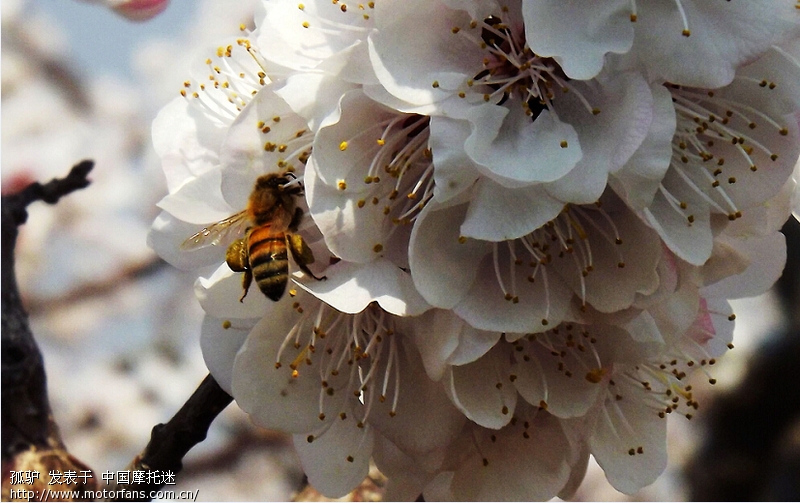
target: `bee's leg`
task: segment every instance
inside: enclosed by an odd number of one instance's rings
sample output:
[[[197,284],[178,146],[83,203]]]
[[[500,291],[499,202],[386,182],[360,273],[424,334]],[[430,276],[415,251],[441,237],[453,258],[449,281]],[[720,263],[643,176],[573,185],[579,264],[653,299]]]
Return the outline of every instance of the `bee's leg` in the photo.
[[[253,276],[251,269],[246,269],[242,279],[243,293],[239,300],[241,304],[248,293],[250,286],[252,282]]]
[[[231,243],[226,253],[226,262],[232,271],[237,272],[245,272],[242,280],[243,292],[240,302],[246,297],[253,278],[249,265],[249,256],[247,243],[245,239],[238,239]]]
[[[289,231],[296,232],[302,220],[304,212],[300,207],[296,208],[292,219],[288,227]]]
[[[299,234],[287,234],[286,237],[287,241],[287,245],[291,252],[293,258],[302,271],[317,280],[321,280],[328,279],[324,276],[322,277],[318,277],[313,274],[307,266],[315,261],[312,250],[308,246]]]

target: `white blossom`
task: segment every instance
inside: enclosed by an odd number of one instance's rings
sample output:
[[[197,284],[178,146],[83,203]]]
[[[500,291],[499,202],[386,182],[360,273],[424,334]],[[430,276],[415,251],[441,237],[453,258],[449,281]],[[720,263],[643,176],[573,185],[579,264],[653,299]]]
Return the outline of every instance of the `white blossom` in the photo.
[[[691,370],[710,368],[730,344],[734,317],[726,299],[762,293],[779,276],[787,255],[779,228],[788,213],[794,184],[787,181],[798,156],[797,13],[784,0],[773,10],[764,2],[707,4],[694,0],[610,1],[590,4],[544,0],[384,0],[366,4],[265,0],[256,16],[256,31],[223,45],[156,120],[153,135],[170,186],[150,241],[173,264],[198,271],[195,293],[206,314],[201,345],[210,372],[260,426],[291,432],[310,482],[328,496],[342,497],[364,478],[371,457],[390,478],[389,496],[403,498],[464,499],[545,499],[574,493],[593,454],[616,489],[630,493],[653,481],[666,467],[666,415],[675,412],[691,417],[698,405],[685,379]],[[194,232],[246,208],[256,178],[269,173],[291,173],[303,193],[296,204],[306,215],[297,231],[314,251],[313,278],[291,265],[287,294],[275,302],[256,292],[242,298],[241,276],[224,263],[224,248],[242,229],[222,234],[208,247],[188,252],[180,246]]]

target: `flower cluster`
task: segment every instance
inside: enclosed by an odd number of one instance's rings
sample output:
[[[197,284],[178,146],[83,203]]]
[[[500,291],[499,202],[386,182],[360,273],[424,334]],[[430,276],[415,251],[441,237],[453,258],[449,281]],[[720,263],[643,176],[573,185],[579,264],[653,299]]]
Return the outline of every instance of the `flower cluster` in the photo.
[[[201,271],[195,291],[207,315],[201,342],[209,370],[259,425],[291,432],[310,482],[328,496],[343,496],[365,477],[371,458],[390,479],[390,497],[449,499],[542,499],[569,495],[578,485],[593,454],[616,489],[631,493],[654,481],[666,466],[666,415],[691,416],[698,405],[685,379],[693,369],[707,370],[730,347],[734,317],[726,299],[763,293],[780,274],[786,257],[780,226],[790,213],[793,168],[799,154],[800,10],[789,0],[736,2],[606,0],[582,5],[554,0],[380,0],[359,5],[336,0],[264,0],[253,30],[220,46],[154,122],[153,135],[170,188],[150,237],[154,249],[176,266]]]

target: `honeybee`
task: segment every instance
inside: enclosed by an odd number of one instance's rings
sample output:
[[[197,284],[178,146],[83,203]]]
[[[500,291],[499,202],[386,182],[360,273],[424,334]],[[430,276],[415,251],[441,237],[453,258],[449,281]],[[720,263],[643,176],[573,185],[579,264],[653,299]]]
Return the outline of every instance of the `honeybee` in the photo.
[[[251,193],[245,210],[206,227],[183,242],[180,249],[191,250],[218,244],[222,238],[232,232],[240,233],[244,228],[244,237],[232,242],[226,251],[226,262],[233,272],[244,272],[242,281],[243,293],[239,301],[243,302],[254,278],[260,290],[271,300],[278,301],[284,294],[289,279],[289,266],[287,248],[291,251],[293,259],[305,273],[318,280],[325,279],[316,277],[307,266],[314,262],[314,254],[299,234],[294,234],[303,216],[303,210],[296,206],[295,197],[302,195],[303,187],[298,183],[290,183],[297,178],[290,172],[262,175],[258,178]]]

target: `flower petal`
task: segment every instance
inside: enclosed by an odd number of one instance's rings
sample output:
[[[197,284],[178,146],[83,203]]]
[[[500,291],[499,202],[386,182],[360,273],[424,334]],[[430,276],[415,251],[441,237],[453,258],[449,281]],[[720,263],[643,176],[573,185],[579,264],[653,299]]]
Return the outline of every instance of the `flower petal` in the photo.
[[[369,417],[370,424],[405,453],[424,453],[447,446],[460,432],[466,420],[463,414],[453,406],[441,385],[427,377],[415,349],[400,351],[398,364],[400,388],[396,409],[393,404],[393,396],[387,396],[385,401],[375,403]],[[380,368],[379,375],[386,372],[385,368]],[[390,414],[394,408],[396,414]]]
[[[210,169],[202,174],[182,184],[180,188],[164,197],[157,205],[177,218],[185,222],[197,224],[205,224],[222,220],[241,210],[244,206],[233,207],[223,198],[220,188],[222,173],[219,169]]]
[[[565,485],[569,479],[570,467],[567,460],[570,454],[570,447],[558,420],[544,413],[522,417],[514,424],[499,431],[483,430],[477,434],[481,452],[473,452],[456,471],[450,487],[456,500],[471,501],[532,501],[547,500],[555,496]]]
[[[522,3],[527,43],[535,53],[544,57],[554,57],[569,78],[585,80],[595,76],[601,71],[606,53],[624,53],[631,49],[633,41],[633,28],[629,19],[630,2],[623,0],[618,0],[588,3],[572,0],[530,0]]]
[[[631,386],[626,386],[624,390],[616,390],[623,398],[617,401],[612,397],[607,398],[600,412],[597,424],[589,442],[592,453],[605,472],[607,479],[615,489],[627,494],[632,494],[643,487],[652,483],[663,472],[667,465],[666,442],[666,418],[660,418],[648,404],[645,390],[636,390]]]
[[[473,240],[460,242],[459,228],[466,214],[468,204],[460,197],[452,199],[445,205],[432,201],[420,213],[413,228],[409,245],[409,262],[414,285],[427,302],[437,307],[452,308],[461,300],[474,281],[478,273],[477,267],[484,255],[489,251],[484,244]]]
[[[779,232],[762,237],[754,237],[747,239],[736,239],[725,236],[720,238],[750,259],[750,264],[745,271],[739,274],[725,278],[701,289],[701,295],[708,297],[718,297],[731,299],[755,296],[767,291],[781,275],[786,261],[786,241],[784,235]]]
[[[427,104],[445,99],[468,77],[464,72],[470,68],[481,67],[482,51],[471,40],[453,35],[453,26],[468,26],[472,18],[466,12],[449,8],[443,2],[426,0],[409,0],[386,4],[376,3],[375,14],[377,31],[370,36],[370,57],[380,83],[393,95],[412,104]],[[414,30],[414,37],[409,37],[409,30]],[[438,86],[431,85],[436,81]]]
[[[244,343],[249,332],[258,321],[257,319],[247,320],[238,320],[228,328],[224,328],[223,320],[206,315],[203,320],[200,342],[204,360],[208,370],[223,390],[230,394],[232,393],[233,366],[236,355]]]
[[[350,393],[345,391],[349,377],[344,375],[330,376],[327,380],[328,388],[338,392],[326,393],[323,401],[320,380],[319,359],[305,356],[306,347],[296,348],[291,343],[282,348],[287,336],[302,315],[291,307],[297,298],[289,300],[287,296],[275,305],[279,307],[271,316],[267,315],[254,327],[235,359],[233,372],[232,389],[238,405],[261,427],[306,434],[329,426],[334,427],[340,420],[338,415]],[[298,361],[296,377],[290,364],[275,365],[280,352],[282,361]]]
[[[374,439],[373,431],[369,428],[359,428],[356,412],[348,411],[346,419],[342,420],[338,417],[334,419],[329,429],[322,435],[310,442],[307,435],[294,435],[294,445],[311,485],[329,498],[337,498],[345,496],[367,477]]]
[[[612,174],[609,182],[618,194],[635,210],[640,210],[651,205],[661,182],[668,169],[672,155],[672,142],[676,129],[676,120],[675,109],[669,92],[663,85],[652,85],[651,90],[653,101],[653,117],[646,135],[639,147],[621,169]]]
[[[220,161],[225,167],[222,180],[222,191],[226,200],[234,208],[245,208],[254,183],[259,176],[272,172],[280,172],[302,168],[302,164],[296,159],[286,161],[296,148],[303,149],[303,134],[309,130],[305,120],[294,112],[285,101],[274,92],[271,86],[262,87],[238,116],[229,129],[220,153]],[[310,149],[311,139],[309,135],[306,148]]]
[[[797,36],[800,28],[794,3],[788,2],[774,2],[770,0],[755,0],[747,2],[708,2],[701,0],[692,0],[676,4],[672,2],[654,2],[641,7],[635,27],[634,43],[631,53],[646,69],[652,80],[665,80],[675,84],[707,88],[718,88],[730,83],[738,66],[752,60],[773,45],[787,39]],[[686,36],[682,33],[685,28],[682,15],[686,16],[691,36]]]
[[[550,196],[543,186],[537,185],[513,189],[507,188],[487,178],[481,178],[475,185],[475,191],[463,224],[461,226],[461,234],[466,237],[495,242],[515,239],[532,232],[557,216],[562,211],[564,203]]]
[[[252,285],[243,302],[239,302],[243,292],[242,283],[242,274],[231,271],[227,264],[223,263],[209,278],[199,277],[195,284],[195,293],[201,306],[208,315],[223,319],[233,318],[238,319],[259,318],[274,311],[278,303],[273,302],[268,299],[258,290],[256,285]]]
[[[515,293],[519,301],[508,300],[506,294],[501,290],[490,252],[476,268],[477,278],[462,301],[453,308],[454,312],[474,327],[481,330],[516,333],[527,333],[545,330],[549,324],[554,326],[563,321],[568,311],[572,293],[558,274],[548,273],[546,268],[542,268],[534,283],[529,280],[529,274],[533,269],[522,267],[514,267],[514,273],[516,286]],[[509,276],[504,269],[501,273],[505,285],[512,285]],[[508,264],[508,257],[504,256],[499,258],[499,263]]]
[[[308,292],[339,311],[354,314],[362,311],[372,302],[376,302],[387,312],[400,316],[417,316],[431,307],[415,289],[410,275],[386,259],[378,259],[371,262],[360,264],[342,261],[326,269],[327,281],[314,281],[307,279],[297,282]]]
[[[513,417],[517,399],[517,391],[508,379],[508,362],[499,351],[492,351],[470,364],[462,366],[452,366],[444,378],[445,389],[453,402],[468,418],[478,424],[487,428],[498,429],[506,425]]]
[[[583,155],[578,136],[573,126],[560,120],[548,110],[542,110],[533,122],[519,103],[514,103],[513,98],[502,108],[491,103],[472,108],[467,115],[473,126],[473,130],[464,147],[469,156],[477,163],[482,173],[500,183],[512,187],[537,182],[550,182],[558,179],[571,171]]]
[[[609,174],[618,171],[637,150],[646,137],[653,118],[653,97],[649,86],[642,76],[633,72],[622,72],[604,77],[601,87],[587,83],[573,82],[571,92],[559,97],[556,108],[559,114],[559,119],[572,125],[577,131],[583,156],[573,169],[563,177],[546,185],[548,192],[555,197],[566,202],[582,204],[592,203],[599,199],[604,191]],[[579,98],[579,93],[600,113],[594,115]]]

